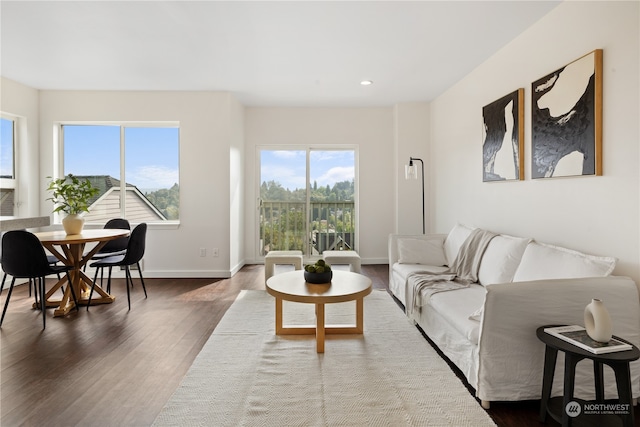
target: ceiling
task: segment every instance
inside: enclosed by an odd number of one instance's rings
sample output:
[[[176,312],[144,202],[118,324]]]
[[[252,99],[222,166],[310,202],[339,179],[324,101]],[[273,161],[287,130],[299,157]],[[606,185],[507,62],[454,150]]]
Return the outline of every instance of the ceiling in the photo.
[[[389,106],[403,102],[430,101],[462,78],[559,4],[559,1],[256,1],[2,1],[0,5],[0,72],[2,76],[34,88],[50,90],[99,90],[230,91],[246,106],[348,106],[352,107]],[[365,78],[374,82],[368,86],[359,85]]]

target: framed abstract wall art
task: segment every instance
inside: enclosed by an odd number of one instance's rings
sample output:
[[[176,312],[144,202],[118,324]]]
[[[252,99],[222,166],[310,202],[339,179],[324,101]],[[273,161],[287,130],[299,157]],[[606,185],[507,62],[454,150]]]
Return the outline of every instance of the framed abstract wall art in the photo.
[[[532,101],[532,147],[531,151],[532,161],[532,178],[545,178],[569,176],[602,175],[602,89],[603,51],[599,48],[532,83],[531,93]]]
[[[521,88],[483,107],[483,182],[513,180],[524,180],[524,89]]]

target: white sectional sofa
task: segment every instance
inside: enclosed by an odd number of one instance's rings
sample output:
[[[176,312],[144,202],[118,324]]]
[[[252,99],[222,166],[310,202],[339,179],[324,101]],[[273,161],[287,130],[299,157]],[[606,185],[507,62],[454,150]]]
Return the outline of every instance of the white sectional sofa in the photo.
[[[437,293],[423,299],[422,305],[414,315],[415,321],[425,333],[462,372],[486,408],[490,401],[508,401],[541,399],[544,346],[536,337],[536,328],[550,324],[584,324],[584,308],[594,298],[602,299],[610,313],[614,327],[614,334],[640,346],[640,303],[638,285],[630,278],[611,275],[617,261],[613,258],[592,256],[568,249],[537,242],[532,239],[497,234],[487,246],[478,269],[478,282],[466,288]],[[473,228],[458,224],[446,235],[389,235],[389,290],[402,304],[406,304],[410,273],[421,271],[445,271]],[[577,365],[575,394],[577,398],[594,399],[593,365],[584,361]],[[562,396],[564,356],[559,352],[552,396]],[[640,361],[631,362],[632,394],[636,403],[640,392]],[[607,367],[605,371],[606,398],[617,398],[614,373]]]

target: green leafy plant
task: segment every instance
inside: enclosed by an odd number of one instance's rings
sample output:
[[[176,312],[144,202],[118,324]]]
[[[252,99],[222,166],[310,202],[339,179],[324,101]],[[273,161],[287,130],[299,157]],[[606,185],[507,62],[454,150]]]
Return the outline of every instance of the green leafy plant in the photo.
[[[88,212],[89,201],[99,193],[99,188],[93,187],[89,179],[81,180],[75,176],[70,174],[65,177],[51,180],[48,186],[47,190],[52,192],[52,197],[45,200],[51,200],[56,206],[53,211],[54,213],[62,211],[68,214],[79,214],[83,212]]]

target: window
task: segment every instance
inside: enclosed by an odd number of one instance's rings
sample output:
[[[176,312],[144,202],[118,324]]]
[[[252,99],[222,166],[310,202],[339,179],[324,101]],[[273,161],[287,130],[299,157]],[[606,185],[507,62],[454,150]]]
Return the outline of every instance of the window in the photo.
[[[317,257],[325,250],[356,250],[356,242],[355,151],[350,149],[312,149],[260,149],[260,206],[258,248],[259,255],[263,256],[271,250],[302,250],[306,256]]]
[[[100,191],[99,195],[93,200],[85,217],[87,222],[104,223],[110,218],[121,217],[126,218],[131,222],[166,222],[179,220],[179,128],[176,124],[154,125],[135,124],[118,125],[68,124],[62,125],[63,165],[63,175],[73,174],[79,177],[89,179]]]
[[[0,216],[15,216],[15,197],[16,181],[15,158],[16,136],[16,120],[4,115],[0,117]]]

